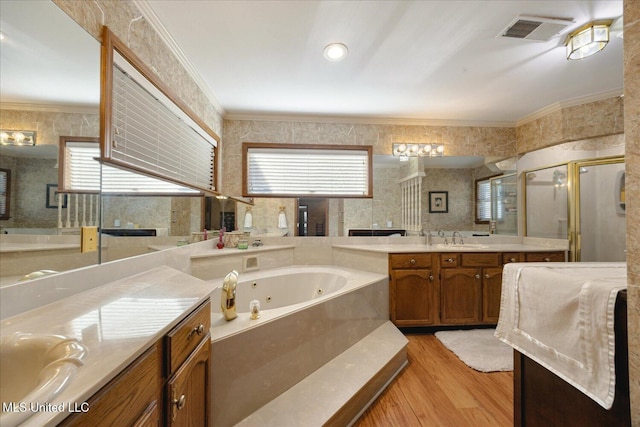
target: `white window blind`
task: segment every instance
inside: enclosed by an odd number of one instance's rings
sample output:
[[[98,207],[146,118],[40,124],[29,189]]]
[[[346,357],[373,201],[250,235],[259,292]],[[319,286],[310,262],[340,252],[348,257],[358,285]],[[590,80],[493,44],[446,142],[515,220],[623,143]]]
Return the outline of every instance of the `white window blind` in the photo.
[[[128,194],[148,193],[153,194],[199,194],[197,190],[181,186],[145,175],[141,175],[130,171],[110,166],[106,164],[102,165],[102,180],[100,163],[94,159],[101,157],[98,144],[89,142],[67,142],[65,146],[64,177],[64,187],[66,191],[71,192],[77,191]]]
[[[489,222],[491,219],[491,189],[490,182],[488,179],[486,180],[477,181],[476,186],[476,222],[484,221]]]
[[[110,158],[126,165],[202,190],[214,190],[214,157],[216,141],[203,131],[165,95],[143,77],[123,58],[115,52],[113,58],[118,62],[113,66],[112,119],[112,136]]]
[[[343,196],[370,197],[369,178],[370,153],[367,149],[351,150],[308,148],[264,148],[248,147],[246,153],[246,196],[270,195],[277,196],[305,195],[310,196]]]

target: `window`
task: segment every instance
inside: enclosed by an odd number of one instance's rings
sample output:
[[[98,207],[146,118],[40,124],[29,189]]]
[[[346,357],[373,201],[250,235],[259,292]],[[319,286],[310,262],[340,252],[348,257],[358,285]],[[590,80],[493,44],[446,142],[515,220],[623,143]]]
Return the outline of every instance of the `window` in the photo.
[[[488,224],[491,219],[491,194],[490,177],[475,180],[475,216],[476,214],[475,223],[478,224]]]
[[[60,156],[60,169],[62,174],[60,178],[61,191],[68,193],[91,193],[141,195],[198,195],[199,191],[152,177],[135,173],[128,170],[117,168],[104,163],[101,170],[100,164],[96,159],[100,157],[100,146],[97,138],[85,138],[61,137],[62,152]]]
[[[243,196],[248,197],[262,196],[281,197],[345,197],[372,198],[372,148],[363,146],[282,144],[243,143]]]
[[[0,220],[6,220],[10,219],[10,213],[9,209],[10,205],[11,171],[7,169],[0,169]]]

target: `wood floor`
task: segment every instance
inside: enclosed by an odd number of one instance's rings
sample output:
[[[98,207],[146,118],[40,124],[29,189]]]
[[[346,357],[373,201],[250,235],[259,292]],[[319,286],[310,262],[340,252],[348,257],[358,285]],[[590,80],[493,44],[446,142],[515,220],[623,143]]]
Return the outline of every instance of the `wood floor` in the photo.
[[[482,373],[469,368],[439,342],[433,334],[405,333],[409,340],[408,353],[409,365],[363,415],[354,427],[421,427],[436,427],[443,426],[462,427],[466,426],[487,427],[513,426],[513,372]]]

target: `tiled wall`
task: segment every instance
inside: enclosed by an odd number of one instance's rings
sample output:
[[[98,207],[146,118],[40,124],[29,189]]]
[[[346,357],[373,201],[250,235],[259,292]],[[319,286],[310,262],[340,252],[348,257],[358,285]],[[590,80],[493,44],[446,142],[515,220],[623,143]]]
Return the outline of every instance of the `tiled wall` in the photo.
[[[624,93],[626,155],[627,229],[627,250],[629,297],[628,304],[629,360],[631,397],[632,425],[640,427],[640,223],[638,219],[640,215],[640,2],[636,0],[624,0]]]

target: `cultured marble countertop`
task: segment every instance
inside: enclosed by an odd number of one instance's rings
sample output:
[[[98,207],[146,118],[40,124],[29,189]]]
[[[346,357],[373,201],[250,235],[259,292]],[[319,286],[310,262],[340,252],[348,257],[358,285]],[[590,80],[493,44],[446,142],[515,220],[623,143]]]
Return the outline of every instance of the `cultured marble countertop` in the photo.
[[[38,308],[6,319],[2,321],[0,332],[3,337],[18,332],[41,334],[55,334],[78,339],[89,349],[84,362],[66,388],[52,401],[52,405],[83,403],[124,369],[154,343],[166,334],[188,314],[206,299],[212,290],[212,285],[169,267],[159,267],[154,269],[86,291]],[[22,426],[56,425],[69,414],[43,411],[33,414]]]
[[[190,257],[191,259],[204,258],[215,256],[219,256],[236,255],[250,253],[255,253],[278,250],[289,249],[294,249],[296,245],[263,245],[261,246],[250,246],[246,249],[228,248],[219,249],[214,246],[211,249],[203,250],[193,254]],[[215,242],[212,243],[215,245]]]
[[[568,249],[563,246],[547,246],[527,244],[479,244],[471,243],[460,245],[459,244],[453,245],[436,244],[430,245],[408,244],[385,244],[363,245],[333,245],[334,248],[347,249],[372,252],[387,253],[423,253],[436,252],[537,252],[560,251],[565,251]]]
[[[3,243],[0,246],[0,253],[23,252],[44,251],[61,250],[72,249],[76,249],[80,248],[80,243]]]

